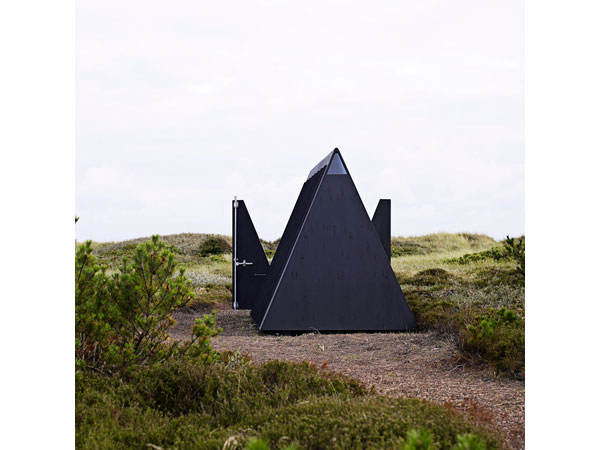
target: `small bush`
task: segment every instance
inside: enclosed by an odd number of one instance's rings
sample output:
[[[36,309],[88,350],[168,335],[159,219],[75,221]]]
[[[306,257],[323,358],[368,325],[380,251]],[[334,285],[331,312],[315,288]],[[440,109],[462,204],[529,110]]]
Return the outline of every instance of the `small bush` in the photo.
[[[108,297],[106,267],[96,264],[96,259],[92,253],[91,241],[87,241],[76,249],[75,262],[75,323],[76,335],[75,339],[76,363],[78,367],[92,367],[97,368],[103,365],[104,357],[107,353],[113,335],[108,316],[112,314],[112,306]]]
[[[486,289],[495,288],[506,286],[513,288],[517,288],[515,292],[520,292],[524,286],[524,277],[513,267],[508,267],[505,265],[489,265],[491,266],[481,268],[474,277],[473,282],[474,287]]]
[[[269,446],[267,442],[263,440],[260,440],[254,437],[251,437],[247,442],[244,448],[244,450],[269,450]]]
[[[484,441],[480,436],[473,434],[463,434],[457,436],[457,444],[451,450],[486,450],[486,446]]]
[[[509,256],[503,247],[494,247],[494,248],[475,253],[469,253],[457,258],[451,258],[446,262],[462,264],[464,265],[489,259],[496,261],[507,260]]]
[[[281,450],[299,450],[299,447],[294,443],[290,443],[292,444],[287,444],[282,447],[281,446]]]
[[[521,320],[515,312],[504,308],[496,309],[491,308],[488,313],[475,317],[475,323],[469,325],[463,336],[464,348],[469,351],[478,353],[485,359],[493,362],[500,371],[507,371],[516,375],[522,370],[524,361],[524,327]]]
[[[445,299],[435,299],[425,298],[419,295],[415,295],[411,293],[406,295],[409,306],[414,315],[420,330],[432,330],[442,334],[457,334],[464,326],[466,320],[466,316],[459,306]]]
[[[519,238],[521,239],[516,240],[507,236],[504,244],[504,248],[507,254],[518,263],[517,268],[518,273],[525,277],[525,241],[524,237]]]
[[[391,257],[399,257],[413,255],[421,255],[425,254],[430,253],[431,250],[424,246],[417,243],[409,242],[391,242]]]
[[[157,236],[153,236],[152,240],[138,245],[132,262],[125,257],[117,272],[110,276],[106,276],[106,267],[99,267],[95,261],[90,240],[77,248],[75,266],[76,366],[81,369],[90,369],[107,373],[123,370],[133,366],[153,364],[176,356],[211,358],[215,356],[210,347],[210,338],[217,334],[214,313],[197,320],[193,330],[192,340],[180,346],[176,343],[169,343],[168,330],[175,322],[171,315],[175,308],[189,304],[193,298],[191,286],[182,269],[178,273],[173,254]]]
[[[203,242],[199,247],[198,252],[199,256],[204,257],[211,255],[220,255],[226,253],[231,253],[232,247],[226,239],[219,237],[211,237]]]
[[[426,430],[410,430],[406,436],[406,441],[403,447],[403,450],[433,450],[433,440],[432,436],[430,432]]]
[[[414,285],[431,286],[441,284],[446,284],[451,281],[454,277],[447,271],[443,269],[439,268],[431,268],[419,272],[410,279],[409,283]]]

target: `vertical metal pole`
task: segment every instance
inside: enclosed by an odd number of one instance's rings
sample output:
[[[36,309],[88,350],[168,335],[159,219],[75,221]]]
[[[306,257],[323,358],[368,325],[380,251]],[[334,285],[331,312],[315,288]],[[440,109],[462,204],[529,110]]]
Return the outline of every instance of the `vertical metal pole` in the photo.
[[[233,234],[232,238],[233,242],[233,260],[232,264],[233,272],[233,309],[237,310],[238,305],[237,298],[237,239],[237,209],[238,207],[237,196],[234,196],[233,206],[234,210],[233,209],[234,219]]]

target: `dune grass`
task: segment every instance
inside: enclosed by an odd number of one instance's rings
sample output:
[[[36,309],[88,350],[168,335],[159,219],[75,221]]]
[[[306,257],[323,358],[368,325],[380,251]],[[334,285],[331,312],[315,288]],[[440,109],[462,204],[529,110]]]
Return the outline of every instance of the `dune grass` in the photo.
[[[442,232],[439,233],[420,236],[406,237],[392,237],[391,243],[392,251],[392,256],[401,257],[399,256],[424,255],[434,253],[458,252],[463,254],[467,252],[475,252],[490,248],[498,243],[487,235],[468,233],[448,233]]]

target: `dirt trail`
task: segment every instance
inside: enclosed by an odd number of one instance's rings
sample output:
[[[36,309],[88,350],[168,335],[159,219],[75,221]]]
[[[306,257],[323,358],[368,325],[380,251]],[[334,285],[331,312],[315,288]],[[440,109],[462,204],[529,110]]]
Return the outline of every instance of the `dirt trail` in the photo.
[[[457,349],[453,342],[445,340],[432,333],[372,333],[284,335],[280,336],[259,334],[247,311],[217,310],[217,324],[223,328],[223,333],[213,340],[213,348],[220,350],[238,350],[258,362],[274,359],[297,361],[307,360],[358,379],[382,394],[426,399],[439,404],[450,404],[468,414],[478,422],[496,429],[501,433],[508,449],[524,449],[524,382],[491,377],[486,368],[468,367],[457,365]],[[201,316],[200,311],[182,310],[174,316],[178,323],[172,333],[175,339],[188,339],[194,319]]]

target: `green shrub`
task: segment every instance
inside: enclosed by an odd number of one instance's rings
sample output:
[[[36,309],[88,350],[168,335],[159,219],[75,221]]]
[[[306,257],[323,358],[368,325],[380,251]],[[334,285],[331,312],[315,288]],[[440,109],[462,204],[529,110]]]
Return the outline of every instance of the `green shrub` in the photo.
[[[75,324],[76,336],[75,340],[76,362],[78,367],[91,367],[98,368],[102,366],[113,336],[109,320],[114,313],[108,296],[106,267],[97,265],[96,260],[92,253],[91,241],[88,241],[76,248],[75,265]]]
[[[411,279],[406,281],[410,284],[425,286],[430,286],[442,284],[446,284],[452,281],[454,277],[447,271],[443,269],[439,268],[432,268],[421,271],[414,275]]]
[[[98,266],[92,253],[92,247],[89,241],[77,248],[75,265],[76,335],[76,367],[83,369],[90,369],[108,373],[140,365],[147,365],[162,361],[176,355],[191,357],[211,358],[215,356],[210,346],[210,338],[217,334],[214,313],[197,320],[193,330],[193,339],[181,346],[177,343],[169,343],[168,330],[175,322],[170,314],[178,307],[187,305],[194,298],[191,286],[182,269],[177,273],[173,253],[154,235],[151,241],[138,245],[131,262],[125,257],[117,272],[110,276],[106,276],[106,268]]]
[[[292,444],[283,445],[285,446],[281,447],[281,450],[299,450],[299,447],[294,443],[290,443]]]
[[[256,415],[267,410],[316,398],[332,396],[346,400],[367,394],[367,390],[358,382],[341,375],[323,373],[307,363],[290,363],[274,361],[259,365],[251,365],[245,358],[233,353],[226,353],[213,361],[173,359],[145,368],[139,368],[121,375],[105,376],[89,372],[77,372],[76,377],[76,424],[77,448],[126,448],[139,446],[148,442],[159,446],[186,448],[223,448],[224,440],[235,434],[238,442],[245,442],[249,433],[239,431],[248,429],[247,422]]]
[[[340,375],[321,374],[307,363],[293,364],[277,360],[268,362],[258,366],[249,365],[229,354],[221,364],[198,364],[192,361],[186,363],[174,360],[138,373],[131,380],[151,408],[176,416],[192,412],[208,414],[215,425],[230,426],[242,417],[250,416],[262,407],[281,406],[294,403],[310,396],[337,396],[346,399],[367,394],[364,386],[356,381]]]
[[[465,265],[484,260],[489,259],[496,261],[507,260],[509,256],[503,247],[494,247],[494,248],[474,253],[469,253],[464,255],[457,258],[452,258],[447,260],[447,262],[461,264]]]
[[[485,314],[475,316],[475,323],[468,326],[464,335],[464,348],[469,351],[478,353],[485,359],[493,362],[499,370],[517,374],[522,370],[524,362],[524,328],[521,318],[514,312],[504,308],[496,309],[492,308]]]
[[[247,442],[243,450],[269,450],[270,448],[267,442],[263,440],[255,438],[256,437],[251,437]],[[298,447],[293,443],[290,444],[286,444],[281,447],[280,446],[281,450],[298,450]]]
[[[430,432],[426,430],[415,430],[413,429],[408,432],[406,436],[406,441],[403,447],[404,450],[433,450],[433,440],[432,436]]]
[[[426,429],[417,430],[412,429],[408,431],[402,450],[433,450],[438,448],[434,443],[433,435]],[[477,434],[467,433],[469,434],[459,434],[456,438],[457,444],[451,450],[486,450],[486,446],[484,440]],[[251,437],[246,443],[244,450],[270,450],[268,442],[264,440],[255,437]],[[299,448],[294,444],[289,444],[280,448],[283,450],[296,450]],[[332,442],[333,446],[336,447],[337,440]]]
[[[507,237],[504,244],[504,248],[507,254],[518,263],[517,270],[524,278],[525,276],[525,240],[523,236],[517,240],[508,236]]]
[[[202,257],[205,257],[211,255],[220,255],[226,253],[231,253],[232,248],[228,241],[221,237],[211,237],[204,241],[200,246],[198,250],[198,254]]]
[[[479,269],[475,276],[473,282],[474,287],[481,288],[497,288],[503,286],[508,286],[516,288],[516,292],[521,291],[521,289],[524,285],[524,277],[515,268],[504,265],[490,265],[490,266]]]
[[[442,334],[456,334],[465,326],[466,320],[466,313],[460,306],[444,297],[441,298],[435,297],[428,292],[413,288],[409,289],[405,289],[405,296],[410,308],[414,315],[419,329],[425,331],[435,331]]]
[[[486,450],[486,446],[485,443],[481,437],[475,434],[463,434],[457,436],[457,444],[451,450]]]
[[[244,450],[269,450],[269,446],[267,442],[263,440],[260,440],[254,437],[251,437],[247,442],[244,448]]]
[[[467,422],[455,412],[421,400],[393,399],[371,395],[363,385],[344,376],[322,372],[310,364],[276,361],[255,365],[232,354],[225,354],[215,361],[197,361],[174,359],[146,368],[140,368],[121,376],[105,376],[88,372],[78,372],[76,378],[76,398],[75,419],[77,448],[143,448],[148,444],[168,448],[213,449],[240,449],[252,438],[261,439],[273,449],[290,448],[313,449],[324,448],[359,449],[402,448],[409,431],[413,429],[426,429],[430,431],[435,448],[449,449],[457,443],[457,434],[477,433],[490,448],[499,448],[494,435]]]
[[[257,427],[261,437],[267,439],[274,448],[282,435],[296,441],[302,449],[364,449],[403,448],[408,432],[413,429],[428,429],[431,435],[433,448],[449,449],[455,444],[457,435],[474,432],[484,437],[490,448],[499,448],[496,440],[488,433],[465,422],[463,418],[442,407],[414,399],[394,399],[367,396],[346,401],[334,397],[305,402],[257,415],[251,426]]]
[[[425,254],[430,253],[431,250],[424,246],[417,243],[409,242],[391,242],[391,257],[399,257],[413,255],[421,255]]]

